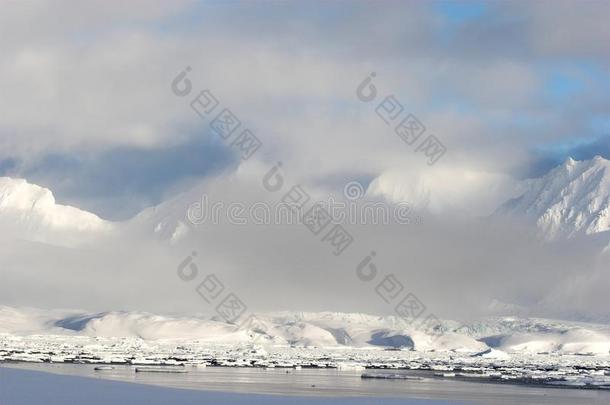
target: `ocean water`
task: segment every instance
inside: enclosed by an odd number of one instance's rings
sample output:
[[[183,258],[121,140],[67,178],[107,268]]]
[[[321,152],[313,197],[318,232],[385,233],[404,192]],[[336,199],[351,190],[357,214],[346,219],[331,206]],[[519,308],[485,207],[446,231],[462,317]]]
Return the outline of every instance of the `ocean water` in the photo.
[[[610,392],[560,388],[543,388],[515,385],[469,382],[425,378],[421,380],[396,380],[362,379],[360,371],[341,371],[329,369],[309,369],[299,370],[207,367],[209,368],[187,368],[189,372],[185,374],[136,373],[132,366],[115,366],[115,370],[95,371],[93,365],[20,363],[0,365],[0,405],[14,405],[41,403],[50,404],[80,403],[78,399],[64,397],[69,395],[109,403],[165,403],[189,404],[194,403],[259,403],[303,404],[307,403],[406,404],[593,404],[610,404]],[[19,395],[37,395],[41,398],[29,398],[30,402],[21,402]],[[53,401],[50,392],[60,396],[57,403]],[[118,393],[116,398],[109,397],[113,393]],[[154,402],[163,399],[170,402]]]

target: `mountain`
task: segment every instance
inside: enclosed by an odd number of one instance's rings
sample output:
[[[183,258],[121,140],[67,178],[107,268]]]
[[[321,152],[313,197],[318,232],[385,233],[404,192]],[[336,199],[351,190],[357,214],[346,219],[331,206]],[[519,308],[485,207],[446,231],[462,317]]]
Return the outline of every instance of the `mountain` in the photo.
[[[569,158],[561,165],[553,169],[542,177],[525,181],[523,186],[525,190],[520,196],[505,203],[496,211],[494,215],[524,217],[536,225],[545,239],[550,240],[566,239],[579,236],[599,234],[610,230],[610,161],[597,156],[590,160],[579,161]]]
[[[170,244],[174,244],[187,237],[190,232],[190,228],[188,224],[187,214],[191,205],[201,200],[202,192],[198,186],[188,191],[178,194],[172,198],[158,205],[147,208],[125,223],[126,227],[134,232],[141,232],[143,236],[152,235],[159,239],[168,241]]]
[[[62,336],[79,336],[95,338],[137,338],[148,342],[190,339],[208,343],[227,344],[246,344],[256,342],[260,344],[274,346],[368,348],[401,348],[419,351],[452,351],[478,353],[493,347],[511,353],[525,353],[552,352],[558,354],[569,354],[573,353],[607,355],[610,348],[610,327],[606,325],[559,321],[535,318],[517,318],[511,317],[489,318],[466,324],[445,320],[445,333],[436,339],[417,328],[394,316],[378,316],[356,313],[321,312],[286,312],[257,314],[257,326],[241,328],[216,317],[165,316],[140,312],[119,312],[89,313],[65,310],[45,310],[0,306],[0,336],[40,336],[40,341]]]
[[[123,222],[115,222],[107,221],[90,212],[71,206],[58,204],[51,190],[18,178],[0,177],[0,227],[4,232],[1,236],[65,247],[73,247],[81,245],[87,241],[96,241],[96,238],[115,235],[117,233],[145,240],[153,236],[171,243],[178,241],[188,230],[185,224],[189,205],[201,198],[201,191],[197,188],[181,193],[158,205],[145,209],[133,218]]]
[[[70,245],[80,243],[85,239],[102,233],[106,233],[113,229],[113,224],[100,218],[93,214],[74,207],[57,204],[51,190],[29,183],[23,179],[16,179],[5,177],[0,177],[0,226],[6,234],[15,238],[61,245]]]
[[[191,227],[187,218],[189,208],[203,209],[202,195],[206,192],[209,185],[201,184],[156,206],[146,209],[132,219],[123,223],[111,223],[78,208],[57,204],[51,190],[24,181],[23,179],[0,178],[0,226],[11,231],[18,238],[64,245],[81,241],[88,236],[103,234],[114,229],[136,233],[145,238],[152,235],[173,244],[187,237]],[[600,234],[610,230],[610,162],[598,156],[588,161],[576,161],[570,158],[540,178],[526,180],[518,184],[508,182],[503,178],[495,178],[490,184],[510,191],[509,195],[519,190],[518,196],[509,200],[496,209],[492,216],[504,216],[522,218],[537,226],[542,236],[548,241]],[[397,188],[398,180],[385,175],[372,182],[367,193],[373,196],[382,195],[391,201],[395,199],[412,201],[406,197],[415,198],[413,194]]]

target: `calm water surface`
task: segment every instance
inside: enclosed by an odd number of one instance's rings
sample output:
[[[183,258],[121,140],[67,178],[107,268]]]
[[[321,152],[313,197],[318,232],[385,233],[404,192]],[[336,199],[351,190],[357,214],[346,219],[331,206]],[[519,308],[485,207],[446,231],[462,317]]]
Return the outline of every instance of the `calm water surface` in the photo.
[[[229,368],[219,367],[197,368],[187,367],[188,373],[181,374],[159,373],[136,373],[133,366],[114,366],[115,370],[103,371],[94,371],[94,365],[17,363],[19,364],[5,364],[1,366],[61,374],[161,386],[174,388],[257,394],[312,396],[339,397],[379,397],[459,400],[467,403],[488,404],[583,404],[610,404],[610,392],[604,391],[557,388],[544,388],[516,385],[484,383],[457,381],[449,379],[425,378],[421,380],[395,380],[361,379],[361,371],[341,371],[333,369],[309,369],[297,370],[289,369]]]

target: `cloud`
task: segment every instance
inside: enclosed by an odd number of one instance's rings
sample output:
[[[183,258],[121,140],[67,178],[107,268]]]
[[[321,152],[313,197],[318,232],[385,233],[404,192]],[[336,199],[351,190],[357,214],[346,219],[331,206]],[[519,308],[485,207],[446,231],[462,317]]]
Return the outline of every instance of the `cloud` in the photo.
[[[606,307],[601,304],[605,292],[590,287],[600,278],[607,263],[594,254],[595,247],[581,240],[552,246],[541,242],[528,225],[511,222],[468,221],[452,215],[425,215],[422,222],[379,226],[344,224],[355,240],[341,256],[333,255],[331,246],[302,225],[244,225],[207,223],[188,227],[187,237],[174,244],[143,237],[159,223],[171,224],[170,217],[184,222],[187,207],[201,197],[198,191],[226,202],[278,201],[293,183],[288,177],[283,189],[275,193],[265,190],[260,182],[266,168],[251,167],[246,171],[209,180],[202,189],[179,198],[150,212],[119,232],[73,249],[3,239],[0,249],[0,263],[5,281],[0,287],[5,304],[53,307],[80,307],[91,310],[132,309],[160,312],[214,313],[214,307],[200,298],[195,289],[206,275],[215,274],[229,292],[234,292],[253,310],[323,310],[391,314],[394,307],[378,296],[376,288],[386,276],[394,275],[403,287],[403,293],[412,292],[426,305],[426,310],[442,318],[457,319],[487,315],[495,308],[488,308],[496,300],[526,308],[530,316],[571,315],[608,316]],[[177,274],[178,265],[194,251],[198,278],[190,282],[182,281]],[[358,279],[357,266],[375,250],[374,263],[378,271],[372,282]],[[306,185],[313,199],[325,198],[324,191]],[[577,287],[566,289],[574,281]]]
[[[491,215],[500,204],[519,195],[518,182],[509,176],[466,169],[460,169],[454,166],[450,168],[432,168],[417,175],[400,171],[393,171],[385,172],[374,180],[369,187],[367,193],[373,196],[380,196],[390,201],[397,202],[408,202],[419,209],[428,211],[432,214],[446,214],[451,213],[455,215],[475,217],[483,217]]]
[[[75,154],[64,153],[46,155],[40,159],[23,163],[20,172],[33,183],[49,187],[64,200],[85,210],[96,212],[106,220],[127,220],[146,208],[160,203],[186,188],[192,187],[206,177],[217,175],[224,171],[234,170],[239,158],[215,138],[210,135],[195,134],[188,142],[156,148],[116,147],[107,150],[86,152]]]
[[[554,270],[569,262],[564,276],[592,273],[583,248],[571,257],[521,237],[521,230],[482,227],[470,217],[488,213],[514,190],[511,175],[525,176],[544,169],[567,153],[606,150],[604,120],[610,103],[605,2],[485,3],[485,7],[423,2],[273,3],[164,2],[87,2],[7,3],[0,18],[0,86],[4,91],[0,103],[0,171],[15,176],[22,176],[53,189],[61,202],[84,207],[109,218],[126,218],[143,208],[196,186],[198,191],[211,186],[219,199],[255,199],[262,169],[280,161],[291,182],[311,187],[320,195],[340,192],[347,179],[371,180],[371,191],[392,201],[425,202],[432,218],[426,228],[361,229],[359,253],[346,262],[320,257],[318,242],[295,229],[227,228],[206,229],[198,240],[207,252],[202,267],[222,271],[235,288],[252,283],[250,300],[259,307],[351,308],[365,292],[373,297],[359,308],[383,311],[369,287],[350,279],[355,264],[372,249],[388,249],[378,256],[383,267],[399,273],[441,311],[466,298],[465,308],[473,311],[492,297],[536,307],[537,301],[559,282]],[[32,267],[57,289],[85,285],[97,291],[86,305],[101,306],[102,287],[110,290],[116,306],[154,305],[150,297],[166,295],[185,306],[171,268],[182,255],[128,238],[90,255],[67,251],[57,255],[69,262],[54,280],[36,258],[24,258],[28,248],[10,245],[16,255],[6,259],[8,280],[24,288]],[[264,142],[259,154],[242,164],[228,144],[210,133],[210,119],[201,119],[188,105],[202,89],[208,89]],[[432,168],[424,156],[402,141],[374,110],[387,95],[394,95],[404,108],[403,114],[414,114],[447,148],[447,154]],[[171,92],[170,82],[188,65],[194,92],[181,99]],[[364,103],[356,98],[356,87],[373,71],[378,95],[376,102]],[[69,305],[69,296],[55,302],[38,284],[25,290],[43,303]],[[580,83],[570,94],[553,92],[572,82]],[[347,291],[332,302],[326,300],[341,290]],[[83,260],[93,263],[91,269],[81,270]],[[134,284],[145,290],[133,297]],[[178,208],[171,218],[185,215]],[[234,179],[250,175],[249,182]]]
[[[538,23],[551,19],[541,11],[551,6],[493,5],[461,22],[455,35],[448,39],[439,34],[453,21],[425,2],[375,4],[356,2],[345,10],[345,5],[238,5],[234,7],[186,2],[103,6],[92,5],[86,10],[70,6],[68,12],[80,16],[67,24],[57,24],[59,10],[42,1],[28,10],[16,3],[8,7],[6,33],[15,40],[0,68],[5,96],[0,104],[5,115],[0,130],[0,143],[5,158],[38,159],[48,153],[71,153],[120,147],[156,148],[188,141],[189,134],[205,125],[197,121],[186,103],[179,103],[168,90],[168,83],[185,65],[191,65],[197,86],[211,88],[220,99],[276,148],[274,159],[318,156],[322,170],[354,166],[368,152],[366,170],[378,173],[405,159],[395,143],[379,140],[392,134],[380,125],[370,108],[356,105],[354,87],[372,70],[378,71],[378,85],[384,94],[393,94],[451,146],[452,154],[469,154],[471,159],[489,161],[474,148],[466,149],[463,138],[482,143],[493,137],[502,141],[487,154],[503,155],[505,143],[517,136],[514,159],[525,161],[532,145],[578,134],[588,126],[588,117],[581,114],[563,117],[552,114],[557,105],[542,96],[546,67],[566,56],[537,49],[541,37]],[[478,129],[469,135],[440,125],[436,117],[453,113],[456,128],[476,117]],[[596,6],[587,6],[577,12],[579,29],[592,38],[599,29],[583,27]],[[546,132],[532,125],[516,129],[507,127],[525,121],[545,120]],[[22,26],[37,27],[28,36]],[[448,15],[461,15],[459,6]],[[559,30],[572,30],[566,23]],[[310,166],[297,160],[295,166]],[[345,18],[336,18],[342,9]]]

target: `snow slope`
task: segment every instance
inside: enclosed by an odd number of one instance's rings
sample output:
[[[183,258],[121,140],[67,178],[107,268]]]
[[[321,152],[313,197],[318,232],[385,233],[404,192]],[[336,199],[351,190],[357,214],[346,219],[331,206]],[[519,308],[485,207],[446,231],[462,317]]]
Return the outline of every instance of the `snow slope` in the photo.
[[[608,355],[610,350],[610,325],[556,321],[541,319],[492,318],[464,325],[449,321],[445,322],[447,331],[437,339],[433,339],[422,331],[392,316],[385,317],[362,314],[353,314],[326,312],[320,313],[289,312],[257,314],[258,319],[264,325],[263,330],[252,330],[227,323],[217,318],[164,316],[138,312],[87,313],[75,311],[52,311],[0,307],[0,333],[18,336],[39,335],[75,335],[93,337],[139,338],[147,341],[164,340],[196,340],[202,342],[225,344],[242,344],[252,342],[255,337],[259,343],[304,347],[401,348],[422,351],[444,351],[480,353],[491,348],[507,353],[538,353],[543,352],[567,354]]]
[[[0,177],[0,226],[5,233],[10,233],[12,237],[42,242],[64,245],[74,243],[87,236],[108,232],[113,228],[112,224],[100,218],[93,214],[74,207],[57,204],[51,190],[29,183],[23,179],[14,179],[6,177]]]
[[[610,326],[606,325],[578,322],[571,322],[534,318],[501,317],[488,319],[471,323],[462,327],[460,331],[485,343],[489,346],[508,352],[541,353],[608,355],[610,351]]]
[[[519,197],[506,202],[496,211],[496,215],[524,216],[537,226],[545,238],[549,240],[602,233],[610,230],[610,161],[597,156],[588,161],[576,161],[569,158],[562,164],[540,178],[526,181],[525,185],[525,192]]]

